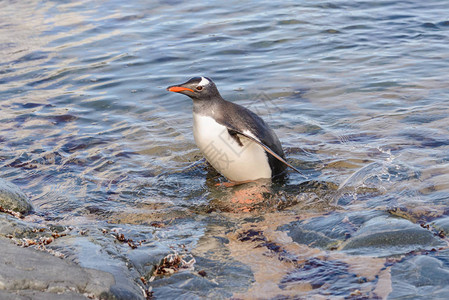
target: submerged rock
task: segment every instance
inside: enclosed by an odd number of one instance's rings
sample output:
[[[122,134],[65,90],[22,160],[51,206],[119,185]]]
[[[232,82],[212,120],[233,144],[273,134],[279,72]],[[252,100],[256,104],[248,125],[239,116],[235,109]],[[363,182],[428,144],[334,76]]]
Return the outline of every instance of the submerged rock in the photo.
[[[392,299],[417,299],[418,294],[420,299],[447,299],[449,292],[449,250],[431,252],[429,255],[410,256],[404,259],[391,268],[391,280],[393,291],[388,297]]]
[[[278,230],[286,231],[293,241],[299,244],[304,244],[310,247],[314,247],[332,250],[341,250],[349,254],[360,255],[365,255],[377,257],[406,254],[412,251],[427,250],[444,245],[442,241],[439,237],[435,236],[433,232],[407,220],[399,218],[393,217],[386,213],[381,211],[359,211],[355,212],[336,212],[326,215],[292,222],[286,225],[279,227]]]
[[[427,250],[443,245],[442,241],[438,238],[430,231],[422,227],[407,220],[403,219],[394,218],[386,216],[379,216],[368,221],[346,242],[342,248],[345,252],[358,255],[383,256],[387,256],[405,254],[412,251]]]
[[[299,244],[304,244],[313,247],[328,249],[335,249],[343,242],[354,234],[357,230],[361,226],[370,219],[383,214],[379,211],[371,211],[369,212],[352,212],[348,213],[334,212],[329,214],[308,219],[295,221],[280,227],[276,230],[286,231],[293,241]]]
[[[449,217],[442,217],[432,222],[433,227],[441,233],[445,235],[445,236],[449,235]]]
[[[3,209],[10,210],[24,214],[29,213],[33,208],[27,196],[21,191],[19,187],[1,178],[0,179],[0,205]]]

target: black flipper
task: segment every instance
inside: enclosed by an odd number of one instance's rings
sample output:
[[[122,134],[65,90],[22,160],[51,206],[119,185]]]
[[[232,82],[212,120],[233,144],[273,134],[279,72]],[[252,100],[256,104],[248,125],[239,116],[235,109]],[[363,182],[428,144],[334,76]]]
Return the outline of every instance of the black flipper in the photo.
[[[235,131],[228,128],[229,129],[227,129],[230,136],[237,142],[239,146],[243,147],[243,145],[239,137],[237,136],[238,132]]]

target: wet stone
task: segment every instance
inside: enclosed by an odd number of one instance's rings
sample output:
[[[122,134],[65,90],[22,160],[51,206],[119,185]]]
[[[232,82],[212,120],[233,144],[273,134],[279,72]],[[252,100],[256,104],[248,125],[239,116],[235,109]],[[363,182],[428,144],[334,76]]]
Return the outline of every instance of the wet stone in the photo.
[[[25,222],[21,220],[11,216],[7,214],[0,214],[0,236],[4,237],[9,236],[16,238],[21,238],[25,237],[30,238],[33,236],[33,230],[34,226],[31,226]]]
[[[194,270],[181,270],[170,276],[157,276],[154,281],[150,284],[153,289],[153,293],[154,299],[227,299],[232,298],[234,293],[246,291],[250,285],[255,281],[254,276],[250,267],[243,263],[234,259],[230,252],[229,245],[230,241],[225,233],[228,228],[232,228],[232,222],[228,219],[221,216],[214,216],[213,214],[208,216],[207,232],[198,240],[191,252],[189,252],[195,260],[193,266]],[[247,243],[251,243],[251,238],[259,238],[263,232],[256,230],[249,230],[239,237],[243,238],[248,237]],[[259,239],[255,242],[262,242]]]
[[[29,248],[25,248],[28,252],[24,254],[31,259],[34,253],[49,255],[50,259],[41,258],[29,261],[36,278],[40,279],[39,283],[24,281],[23,287],[18,283],[13,286],[6,285],[0,274],[0,291],[5,289],[4,295],[0,293],[0,299],[31,299],[77,299],[81,292],[77,285],[79,281],[67,281],[67,285],[61,290],[59,286],[59,277],[65,283],[65,276],[70,276],[71,268],[68,269],[67,274],[62,271],[63,267],[50,268],[53,264],[64,261],[78,264],[77,268],[84,270],[93,270],[113,279],[106,289],[107,295],[99,297],[100,293],[91,293],[95,299],[111,298],[118,299],[144,299],[143,293],[136,279],[151,273],[159,260],[173,250],[151,240],[151,234],[137,234],[124,229],[126,238],[132,238],[137,246],[132,248],[129,243],[118,241],[110,229],[100,230],[96,227],[80,228],[65,232],[41,248],[47,252],[41,252],[34,249],[42,246],[32,243]],[[17,243],[28,240],[37,242],[65,229],[57,226],[42,227],[29,223],[6,214],[0,214],[0,236],[10,238]],[[22,268],[22,264],[17,264],[15,260],[9,260],[10,264],[2,265],[0,260],[0,267],[6,274],[18,268]],[[11,240],[4,240],[12,245],[13,249],[25,249],[12,244]],[[0,244],[0,252],[7,260],[8,254],[3,252]],[[62,259],[52,256],[48,253],[65,257]],[[46,272],[46,276],[39,275],[39,271]],[[53,281],[58,281],[57,285],[53,288]],[[12,289],[19,290],[13,293],[8,290]],[[76,290],[76,293],[68,294],[71,290]],[[17,259],[21,260],[19,252]],[[87,279],[94,283],[94,279]]]
[[[50,293],[32,290],[23,290],[11,292],[7,291],[0,291],[0,299],[5,300],[31,300],[29,299],[36,300],[63,300],[67,299],[74,300],[84,300],[89,299],[84,295],[73,292],[67,292],[59,294],[55,293]]]
[[[342,242],[347,239],[355,233],[359,227],[363,225],[368,220],[383,213],[379,211],[370,212],[364,212],[342,213],[337,212],[322,216],[309,219],[296,221],[280,227],[276,230],[286,231],[293,241],[299,244],[304,244],[313,247],[328,249],[333,249]]]
[[[391,268],[392,284],[392,291],[388,298],[395,299],[416,299],[416,295],[420,295],[420,299],[447,299],[449,292],[449,250],[437,252],[425,256],[423,255],[409,257],[396,264]]]
[[[332,291],[332,295],[337,295],[343,297],[349,297],[355,286],[363,285],[358,277],[349,270],[349,265],[343,262],[335,260],[323,260],[312,258],[306,261],[290,272],[281,280],[279,287],[282,289],[287,289],[301,283],[308,282],[314,290],[323,289],[328,293]]]
[[[152,284],[155,299],[224,299],[231,298],[234,291],[242,291],[246,290],[249,284],[254,280],[250,268],[235,261],[230,260],[223,263],[209,258],[196,256],[195,268],[198,272],[182,271],[166,277],[156,279]]]
[[[444,233],[447,236],[449,233],[449,217],[445,217],[438,219],[433,222],[432,223],[433,227],[437,230]]]
[[[63,260],[46,253],[26,248],[18,247],[6,239],[0,237],[0,251],[2,254],[0,257],[0,298],[3,299],[71,299],[80,299],[84,298],[88,295],[98,298],[105,299],[112,299],[116,296],[111,292],[111,288],[114,284],[114,277],[108,273],[96,270],[80,267],[66,260]]]
[[[409,222],[408,220],[395,218],[387,216],[379,216],[368,221],[347,241],[342,250],[349,254],[376,256],[379,257],[405,254],[413,251],[426,250],[430,250],[435,247],[443,246],[443,242],[430,231],[416,224]]]
[[[128,243],[118,241],[114,235],[110,233],[103,234],[100,230],[91,227],[84,236],[67,236],[56,240],[48,247],[58,251],[64,252],[66,256],[65,260],[76,261],[80,266],[93,269],[112,275],[115,283],[110,287],[112,295],[119,299],[143,299],[143,294],[139,282],[139,278],[154,270],[154,265],[164,256],[168,254],[171,250],[156,243],[148,242],[148,245],[140,245],[136,248],[132,248]],[[124,230],[126,238],[136,238]]]
[[[238,239],[238,240],[242,242],[249,241],[264,241],[267,239],[263,236],[263,232],[261,231],[251,229],[249,230],[248,230],[239,234]]]
[[[10,210],[24,214],[30,212],[33,208],[27,196],[21,191],[19,187],[1,178],[0,179],[0,205],[3,209]]]

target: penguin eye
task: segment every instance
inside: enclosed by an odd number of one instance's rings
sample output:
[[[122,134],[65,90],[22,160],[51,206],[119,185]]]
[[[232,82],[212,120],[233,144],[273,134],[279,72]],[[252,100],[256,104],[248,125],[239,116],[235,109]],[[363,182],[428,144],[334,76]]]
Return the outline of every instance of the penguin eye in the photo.
[[[196,89],[200,91],[204,88],[201,86],[197,86]]]

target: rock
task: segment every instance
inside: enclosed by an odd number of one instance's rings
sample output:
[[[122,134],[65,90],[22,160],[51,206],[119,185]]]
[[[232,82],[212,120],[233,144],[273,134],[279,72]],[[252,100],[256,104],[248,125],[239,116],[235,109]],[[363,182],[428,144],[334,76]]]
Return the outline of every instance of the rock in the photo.
[[[430,255],[420,255],[407,257],[396,264],[391,269],[391,281],[393,290],[388,297],[390,299],[417,299],[418,294],[420,299],[447,299],[449,292],[449,250],[432,252]]]
[[[386,216],[379,216],[367,221],[345,244],[342,248],[345,252],[360,255],[379,256],[377,257],[405,254],[412,251],[425,250],[429,250],[435,247],[443,246],[443,242],[430,231],[422,227],[407,220]]]
[[[0,299],[86,299],[86,296],[91,296],[97,299],[117,299],[115,293],[111,290],[115,283],[114,277],[109,273],[87,268],[83,268],[68,261],[58,258],[46,253],[27,248],[21,248],[13,244],[8,239],[0,238],[0,286]]]
[[[75,261],[84,268],[97,270],[113,276],[114,283],[110,288],[110,292],[118,299],[134,300],[143,299],[143,293],[137,281],[142,275],[135,268],[133,262],[128,260],[128,257],[122,254],[120,250],[128,251],[130,255],[141,248],[131,249],[127,243],[115,243],[112,235],[104,236],[98,231],[90,230],[86,236],[68,236],[57,239],[46,248],[51,248],[57,251],[63,250],[66,256],[65,260]],[[147,252],[147,259],[151,260],[155,259]]]
[[[65,281],[64,276],[70,278],[71,274],[87,277],[88,282],[94,281],[86,275],[77,274],[78,270],[89,270],[83,273],[97,272],[111,278],[112,283],[108,286],[106,295],[100,299],[110,298],[131,300],[144,298],[139,279],[147,269],[151,271],[154,267],[171,249],[167,247],[150,247],[152,248],[139,247],[130,251],[130,246],[126,243],[118,243],[113,235],[103,233],[95,227],[86,230],[85,235],[80,235],[78,229],[71,231],[63,228],[39,226],[11,216],[7,214],[0,214],[0,241],[10,241],[1,237],[12,238],[17,244],[27,240],[38,242],[47,238],[51,238],[53,234],[64,231],[64,235],[54,239],[51,243],[44,245],[49,253],[37,251],[31,248],[22,248],[12,245],[14,251],[27,251],[27,253],[18,253],[18,259],[39,255],[44,258],[29,261],[29,265],[33,268],[39,269],[48,274],[48,278],[39,275],[35,277],[43,280],[40,284],[28,283],[28,278],[22,281],[25,287],[20,288],[9,285],[6,289],[9,295],[12,292],[8,289],[20,289],[9,297],[1,293],[5,284],[3,269],[8,273],[13,269],[20,269],[22,265],[13,260],[11,264],[6,267],[2,266],[4,258],[8,259],[8,253],[2,250],[5,245],[0,245],[0,250],[3,256],[0,261],[0,299],[21,299],[19,295],[27,299],[78,299],[67,291],[74,289],[83,297],[79,290],[83,283],[69,281],[62,292],[64,297],[58,295],[59,291],[47,290],[46,286],[51,287],[51,281]],[[68,269],[66,275],[63,267],[45,268],[41,265],[48,266],[65,262],[76,262],[74,273]],[[57,255],[63,254],[65,259],[60,259],[50,255],[50,253]],[[122,250],[126,252],[129,257],[122,254]],[[38,288],[28,288],[25,286],[33,286]],[[161,253],[154,253],[156,249]],[[19,274],[16,279],[20,281]],[[99,298],[94,293],[95,299]],[[35,276],[38,270],[34,270]],[[45,259],[48,254],[49,258]]]
[[[31,224],[29,224],[20,219],[13,217],[8,214],[0,214],[0,237],[11,236],[15,238],[33,238],[37,234],[32,230],[36,227]]]
[[[442,231],[445,235],[449,235],[449,217],[443,217],[433,221],[432,224],[435,229],[439,231]]]
[[[299,244],[304,244],[313,247],[328,249],[331,249],[336,247],[353,234],[361,226],[370,219],[380,215],[383,212],[377,211],[370,211],[368,212],[355,212],[345,213],[336,212],[326,215],[303,220],[295,221],[280,227],[276,230],[286,231],[293,241]]]
[[[12,293],[7,291],[0,291],[0,299],[5,300],[31,300],[29,299],[36,300],[63,300],[67,299],[74,300],[86,300],[87,298],[86,296],[72,292],[65,293],[61,294],[51,294],[43,292],[29,290],[21,291],[17,291]]]
[[[29,213],[33,208],[27,196],[21,191],[19,187],[1,178],[0,179],[0,206],[5,209],[10,210],[24,214]]]

